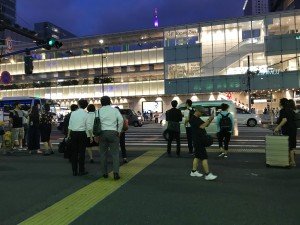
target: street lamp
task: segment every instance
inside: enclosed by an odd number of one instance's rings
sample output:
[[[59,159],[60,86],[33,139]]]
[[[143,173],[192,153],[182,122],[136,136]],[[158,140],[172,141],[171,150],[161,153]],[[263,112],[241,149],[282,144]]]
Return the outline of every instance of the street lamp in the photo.
[[[248,54],[247,58],[248,62],[248,68],[246,73],[247,77],[247,84],[248,100],[249,112],[251,112],[251,77],[253,77],[253,76],[258,74],[259,72],[260,71],[252,72],[254,71],[250,71],[250,57]]]
[[[101,80],[102,88],[102,93],[104,97],[104,81],[103,83],[104,79],[104,68],[103,63],[104,59],[107,59],[107,57],[102,54],[101,59],[102,59],[101,68],[101,79],[98,80]]]

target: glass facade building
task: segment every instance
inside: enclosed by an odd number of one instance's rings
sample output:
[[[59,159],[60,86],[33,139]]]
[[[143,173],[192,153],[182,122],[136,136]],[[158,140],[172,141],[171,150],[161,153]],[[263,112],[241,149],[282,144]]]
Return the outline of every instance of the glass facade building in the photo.
[[[247,90],[246,73],[248,69],[248,55],[250,59],[250,70],[257,73],[251,79],[251,90],[256,91],[279,90],[293,89],[298,90],[300,86],[299,62],[300,58],[300,10],[295,10],[261,15],[172,27],[96,36],[66,39],[61,49],[49,51],[44,50],[33,52],[34,59],[34,74],[30,77],[24,76],[24,69],[23,56],[14,56],[10,63],[1,63],[1,71],[7,70],[12,74],[16,85],[23,85],[20,89],[0,90],[0,96],[31,95],[61,99],[73,99],[81,97],[92,98],[100,98],[103,94],[118,98],[130,98],[134,101],[141,97],[150,97],[155,99],[159,97],[166,98],[166,102],[175,95],[189,97],[193,95],[203,94],[203,100],[208,100],[212,93],[241,93],[239,99],[245,98],[242,93]],[[23,83],[43,82],[51,82],[46,88],[26,87]],[[75,85],[60,85],[62,81],[71,79],[80,81]],[[107,80],[101,84],[92,81],[96,78]],[[105,88],[102,94],[102,84]],[[24,48],[29,46],[19,46]]]

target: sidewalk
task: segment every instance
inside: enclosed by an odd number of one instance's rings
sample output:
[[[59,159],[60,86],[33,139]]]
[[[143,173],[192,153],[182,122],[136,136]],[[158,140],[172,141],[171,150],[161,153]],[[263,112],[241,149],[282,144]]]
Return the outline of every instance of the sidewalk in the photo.
[[[129,164],[121,167],[121,175],[124,183],[115,182],[111,180],[98,179],[98,159],[94,165],[86,164],[90,173],[87,177],[72,177],[70,171],[70,165],[58,154],[48,157],[29,156],[1,157],[0,172],[1,179],[0,184],[1,197],[0,220],[1,225],[16,224],[28,218],[78,190],[94,184],[100,186],[81,196],[83,204],[88,197],[104,190],[105,185],[120,185],[116,190],[83,212],[79,213],[72,224],[136,225],[153,224],[158,225],[209,224],[298,224],[299,203],[300,198],[298,194],[300,185],[299,168],[287,169],[265,168],[264,154],[258,153],[231,153],[228,159],[218,159],[215,152],[209,152],[209,162],[211,169],[219,178],[215,181],[206,181],[202,178],[189,177],[193,157],[183,154],[183,158],[168,157],[164,154],[139,173],[133,174],[128,168],[142,167],[145,162],[138,157],[142,156],[147,152],[149,159],[154,160],[152,155],[164,153],[164,149],[154,148],[146,148],[137,150],[130,147],[128,152],[131,156]],[[53,216],[64,214],[64,207]],[[45,224],[55,224],[48,220]],[[128,176],[133,176],[131,179],[126,180]],[[78,210],[71,214],[77,214]]]

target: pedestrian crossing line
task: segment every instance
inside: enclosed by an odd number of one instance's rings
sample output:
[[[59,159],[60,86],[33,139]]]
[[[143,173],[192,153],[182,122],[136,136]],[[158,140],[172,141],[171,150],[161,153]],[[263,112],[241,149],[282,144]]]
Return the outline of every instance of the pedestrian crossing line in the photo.
[[[20,223],[20,225],[38,225],[36,224],[51,225],[58,224],[60,225],[69,224],[111,194],[117,190],[139,173],[162,156],[166,152],[161,150],[151,150],[153,151],[148,151],[142,155],[126,164],[121,167],[120,170],[121,179],[115,182],[112,178],[113,175],[111,171],[109,179],[101,178],[95,181],[63,199],[51,206]]]

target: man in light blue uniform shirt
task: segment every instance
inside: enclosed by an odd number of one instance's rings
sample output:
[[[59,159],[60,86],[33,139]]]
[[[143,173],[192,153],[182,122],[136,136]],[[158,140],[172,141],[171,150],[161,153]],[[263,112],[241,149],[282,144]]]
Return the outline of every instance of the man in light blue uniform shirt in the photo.
[[[113,167],[114,179],[116,180],[120,179],[119,172],[119,144],[120,140],[119,139],[123,126],[123,118],[118,109],[111,107],[111,99],[107,96],[103,96],[101,99],[101,103],[102,107],[99,110],[100,120],[101,126],[100,143],[99,145],[100,149],[100,153],[101,173],[104,178],[108,178],[107,159],[106,154],[107,156],[108,148],[112,156],[113,162]],[[96,112],[96,117],[98,114]]]

